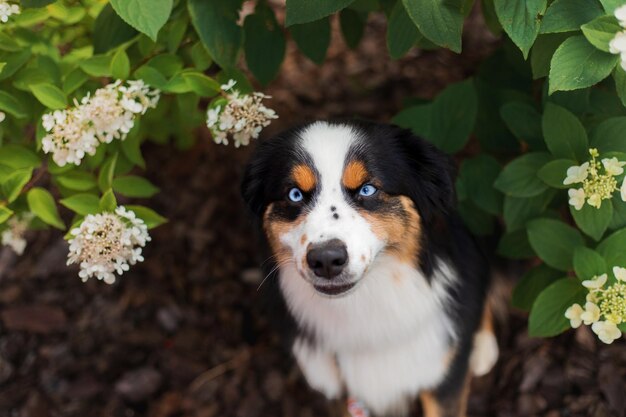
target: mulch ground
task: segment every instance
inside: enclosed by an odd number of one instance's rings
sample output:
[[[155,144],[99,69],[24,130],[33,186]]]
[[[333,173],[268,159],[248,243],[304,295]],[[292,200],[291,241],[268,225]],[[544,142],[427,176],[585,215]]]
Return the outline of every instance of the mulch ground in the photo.
[[[136,266],[112,287],[99,282],[80,283],[76,270],[65,267],[67,247],[58,232],[41,232],[31,235],[26,253],[18,258],[5,248],[0,253],[0,416],[39,417],[65,416],[236,417],[304,417],[340,415],[337,404],[330,404],[308,388],[267,318],[261,312],[257,288],[262,278],[255,234],[239,196],[239,176],[251,149],[235,149],[212,144],[203,131],[196,146],[187,151],[173,151],[171,147],[146,146],[149,178],[163,189],[149,204],[171,220],[153,232],[144,263]],[[281,118],[269,129],[269,133],[301,121],[317,118],[356,116],[386,121],[401,108],[402,100],[412,97],[432,97],[446,85],[470,76],[482,58],[493,49],[495,42],[475,19],[466,27],[465,52],[460,56],[446,51],[414,52],[400,61],[391,61],[385,53],[383,21],[372,19],[358,51],[348,51],[336,30],[328,62],[320,69],[299,55],[290,44],[283,74],[267,89]],[[524,416],[626,416],[626,351],[623,340],[604,347],[586,328],[547,340],[528,338],[524,313],[506,310],[498,325],[502,353],[499,363],[489,375],[474,381],[469,407],[469,416],[519,417]],[[501,282],[498,298],[505,303],[512,282]]]

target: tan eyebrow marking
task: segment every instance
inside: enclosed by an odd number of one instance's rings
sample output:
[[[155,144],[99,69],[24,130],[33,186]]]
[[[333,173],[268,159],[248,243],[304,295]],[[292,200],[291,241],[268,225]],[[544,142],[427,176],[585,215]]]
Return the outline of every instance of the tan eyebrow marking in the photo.
[[[306,165],[301,164],[294,167],[292,171],[292,177],[295,182],[300,189],[305,192],[310,192],[315,188],[316,184],[316,178],[314,173],[310,167]]]
[[[343,173],[342,182],[344,186],[348,189],[355,189],[362,185],[366,181],[368,177],[368,173],[363,162],[359,161],[350,161],[346,167]]]

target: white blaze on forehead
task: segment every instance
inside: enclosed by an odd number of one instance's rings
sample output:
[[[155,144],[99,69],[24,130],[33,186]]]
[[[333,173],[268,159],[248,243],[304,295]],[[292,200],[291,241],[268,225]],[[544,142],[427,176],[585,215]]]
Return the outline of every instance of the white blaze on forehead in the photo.
[[[300,135],[303,139],[302,146],[311,158],[314,165],[321,177],[321,193],[335,190],[340,193],[340,185],[346,160],[352,147],[357,145],[358,137],[358,133],[351,127],[344,125],[332,125],[325,122],[317,122],[304,130]]]

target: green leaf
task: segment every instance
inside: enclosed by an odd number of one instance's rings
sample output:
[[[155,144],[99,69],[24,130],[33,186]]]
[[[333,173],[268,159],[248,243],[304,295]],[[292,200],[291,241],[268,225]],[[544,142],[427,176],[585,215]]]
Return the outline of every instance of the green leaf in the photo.
[[[533,337],[548,337],[557,335],[571,327],[569,321],[564,315],[566,310],[575,303],[584,303],[585,295],[585,291],[581,284],[575,280],[570,278],[564,278],[557,281],[552,284],[539,294],[533,305],[529,318],[529,335]]]
[[[99,201],[99,210],[106,212],[114,212],[117,207],[117,203],[116,198],[112,189],[107,189],[102,196]]]
[[[387,45],[390,55],[394,59],[398,59],[405,55],[408,50],[414,46],[420,34],[417,28],[409,16],[401,1],[397,1],[389,17],[387,28]]]
[[[131,130],[125,140],[121,142],[121,148],[124,155],[131,162],[145,169],[145,161],[141,153],[140,144],[141,146],[141,138],[139,134],[138,126],[135,126],[135,128]]]
[[[286,25],[287,27],[298,24],[308,23],[319,20],[344,8],[355,0],[288,0],[286,3]]]
[[[8,220],[14,213],[14,212],[5,206],[0,206],[0,224],[2,224]]]
[[[459,151],[465,146],[475,125],[478,103],[476,91],[472,79],[449,85],[444,91],[439,94],[430,105],[420,105],[407,108],[394,117],[393,122],[405,128],[409,128],[417,135],[424,137],[445,152],[452,153]]]
[[[620,229],[607,237],[598,245],[596,249],[605,260],[609,268],[616,266],[626,267],[626,251],[623,249],[626,248],[626,229]]]
[[[584,241],[579,231],[561,221],[543,218],[530,221],[527,226],[528,238],[532,247],[540,258],[550,266],[559,270],[566,271],[572,267],[573,257],[573,253],[576,247],[580,246],[584,246]]]
[[[319,65],[323,63],[330,43],[330,23],[328,17],[323,19],[308,23],[295,25],[290,28],[290,32],[300,51],[311,60]]]
[[[459,214],[466,225],[468,227],[472,234],[479,236],[485,236],[493,233],[494,227],[494,218],[490,215],[478,207],[470,201],[463,201],[458,204],[457,209]]]
[[[586,131],[579,119],[574,115],[563,108],[547,102],[542,120],[542,126],[544,138],[548,148],[553,155],[558,158],[572,159],[578,161],[586,160],[589,146]]]
[[[237,59],[238,53],[243,41],[243,32],[237,24],[241,2],[240,0],[188,0],[188,7],[192,23],[204,45],[215,61],[223,68],[234,67]]]
[[[583,25],[581,28],[584,35],[589,42],[597,48],[605,52],[609,52],[609,42],[612,40],[616,33],[623,30],[614,16],[600,16],[592,21]]]
[[[178,55],[167,53],[162,53],[151,58],[146,64],[158,70],[162,74],[167,77],[170,77],[182,71],[184,66],[184,62]]]
[[[129,176],[118,177],[113,180],[113,190],[122,195],[129,197],[147,198],[151,197],[159,191],[159,189],[146,179],[138,176],[129,175]]]
[[[38,187],[34,187],[27,192],[27,201],[31,212],[45,223],[62,230],[65,230],[65,225],[60,217],[52,195],[45,189]]]
[[[460,2],[441,0],[402,0],[406,10],[413,21],[424,36],[437,45],[450,49],[455,52],[461,53],[461,38],[464,18],[461,11]]]
[[[536,299],[541,292],[551,284],[562,278],[562,272],[556,270],[549,267],[542,263],[528,271],[520,280],[514,289],[512,294],[511,303],[513,307],[526,311],[530,311]]]
[[[121,19],[117,13],[113,9],[109,2],[102,10],[97,17],[94,23],[93,36],[93,45],[95,54],[102,54],[130,40],[138,34],[136,30]]]
[[[163,75],[163,74],[156,69],[146,64],[137,69],[134,73],[134,77],[142,80],[149,85],[160,89],[164,89],[168,81]]]
[[[616,198],[612,200],[613,210],[613,217],[609,225],[609,229],[613,230],[620,229],[626,227],[626,203],[621,200],[621,198]]]
[[[30,180],[32,176],[33,168],[24,168],[13,171],[8,177],[3,179],[1,186],[4,195],[9,203],[15,201],[22,191],[24,187]]]
[[[603,201],[599,209],[593,207],[588,204],[584,204],[581,210],[577,210],[570,205],[570,211],[577,225],[583,232],[591,237],[596,241],[600,240],[610,223],[613,216],[613,209],[611,201]]]
[[[582,35],[568,38],[557,49],[552,59],[549,77],[549,92],[574,90],[589,87],[601,81],[609,75],[618,61],[620,57],[599,50],[592,45]]]
[[[543,214],[557,192],[552,189],[547,189],[546,191],[536,196],[528,198],[518,198],[505,195],[503,207],[503,216],[507,227],[507,231],[512,232],[524,227],[529,220],[536,218]]]
[[[73,211],[80,215],[97,214],[100,210],[100,204],[99,200],[97,196],[93,194],[82,193],[80,194],[76,194],[64,199],[59,200],[60,204]]]
[[[46,6],[46,5],[54,3],[57,0],[21,0],[21,6],[24,8],[38,8]]]
[[[182,77],[193,92],[202,97],[213,97],[217,95],[220,91],[220,85],[213,79],[201,73],[193,71],[180,73]]]
[[[556,49],[562,44],[564,40],[571,36],[571,33],[557,33],[555,34],[549,34],[539,35],[531,50],[530,59],[533,79],[538,79],[549,75],[550,68],[550,63]]]
[[[5,144],[0,147],[0,164],[8,166],[14,169],[31,168],[35,168],[41,165],[41,162],[38,156],[31,150],[23,146],[12,144]]]
[[[599,0],[607,14],[613,14],[614,10],[624,4],[624,0]]]
[[[163,217],[151,209],[146,207],[134,205],[129,205],[125,207],[132,211],[140,218],[145,222],[146,226],[150,229],[157,227],[167,222],[167,219]]]
[[[257,6],[256,13],[247,16],[244,23],[244,28],[245,38],[244,47],[246,60],[248,67],[261,84],[266,85],[275,78],[279,70],[285,55],[286,43],[282,30],[277,21],[271,8]]]
[[[46,83],[38,84],[30,86],[32,92],[39,101],[44,105],[49,108],[54,110],[59,109],[63,109],[67,107],[67,98],[64,92],[60,89],[54,85]]]
[[[156,43],[158,31],[164,26],[168,19],[172,10],[173,0],[110,0],[110,3],[115,11],[124,21],[137,30],[149,36]]]
[[[111,62],[110,72],[114,78],[124,80],[128,79],[130,72],[130,62],[129,58],[124,49],[119,49],[114,55]]]
[[[5,65],[0,73],[0,80],[6,79],[14,75],[22,66],[28,62],[31,57],[31,53],[30,49],[22,49],[21,51],[8,54],[4,55],[4,56],[1,60],[5,62]]]
[[[550,5],[543,18],[541,26],[541,33],[548,33],[574,31],[579,30],[580,26],[604,14],[600,4],[595,0],[556,0]]]
[[[582,246],[575,249],[573,259],[574,269],[578,278],[581,280],[587,280],[607,272],[607,266],[605,261],[599,253],[591,249]]]
[[[558,160],[551,161],[544,165],[537,173],[538,177],[545,183],[551,187],[559,189],[564,189],[569,188],[569,186],[562,184],[566,177],[567,169],[578,164],[576,161],[565,159],[556,159]]]
[[[89,76],[83,71],[79,68],[75,68],[65,76],[62,87],[65,94],[71,94],[89,80]]]
[[[27,110],[21,102],[13,96],[8,93],[4,91],[0,91],[0,110],[5,112],[17,118],[24,118],[28,116]]]
[[[523,54],[524,58],[526,58],[539,32],[540,20],[546,9],[546,0],[501,0],[495,2],[495,9],[499,20],[504,30],[515,44],[519,47]]]
[[[527,232],[523,229],[518,229],[518,230],[504,234],[501,238],[498,245],[497,250],[498,255],[500,255],[510,259],[527,259],[535,257],[536,255],[533,250],[528,241]]]
[[[616,66],[613,72],[613,78],[615,82],[615,86],[617,94],[619,97],[622,105],[626,107],[626,71],[620,66]]]
[[[100,169],[98,180],[98,185],[101,191],[105,191],[110,189],[112,187],[114,175],[116,167],[118,154],[116,152],[106,160],[102,165]]]
[[[359,12],[349,8],[345,8],[340,13],[340,22],[341,30],[344,40],[349,48],[354,49],[358,46],[363,35],[367,18],[367,13]]]
[[[97,183],[93,175],[89,173],[85,172],[77,171],[73,171],[62,175],[60,175],[55,178],[58,183],[62,186],[68,189],[78,191],[87,191],[97,187]]]
[[[539,169],[545,165],[551,159],[549,154],[544,152],[535,152],[526,154],[514,160],[507,165],[496,180],[494,186],[499,190],[509,196],[518,197],[530,197],[538,195],[548,188],[537,176]]]
[[[541,115],[533,105],[518,101],[513,101],[502,106],[500,110],[500,115],[508,128],[518,140],[522,141],[527,143],[535,148],[545,148],[542,135],[541,122]]]
[[[88,59],[81,61],[79,65],[82,70],[89,75],[96,77],[107,77],[111,76],[110,70],[112,57],[109,55],[97,55]]]
[[[502,168],[495,158],[484,154],[473,158],[465,159],[461,165],[459,175],[463,180],[465,186],[469,197],[478,207],[493,215],[499,215],[502,210],[502,195],[493,187],[493,183],[499,174]]]
[[[593,129],[591,133],[591,147],[599,149],[600,154],[613,151],[626,153],[626,140],[624,140],[624,132],[626,132],[626,117],[613,117],[602,122]]]
[[[212,63],[212,59],[211,57],[202,43],[202,42],[195,43],[190,52],[192,61],[195,68],[200,71],[204,71],[209,68]]]

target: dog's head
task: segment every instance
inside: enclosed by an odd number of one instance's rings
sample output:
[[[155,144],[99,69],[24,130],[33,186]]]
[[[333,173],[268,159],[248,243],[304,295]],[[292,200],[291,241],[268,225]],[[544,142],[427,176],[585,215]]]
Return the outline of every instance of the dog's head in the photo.
[[[259,218],[279,266],[292,263],[301,276],[323,295],[336,296],[346,293],[356,285],[383,252],[395,256],[401,261],[418,266],[424,229],[452,207],[454,198],[450,160],[430,144],[397,127],[363,122],[317,122],[292,129],[260,143],[245,173],[242,189],[246,203]]]

